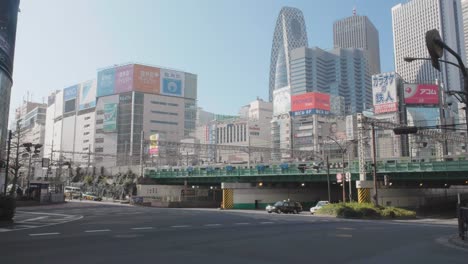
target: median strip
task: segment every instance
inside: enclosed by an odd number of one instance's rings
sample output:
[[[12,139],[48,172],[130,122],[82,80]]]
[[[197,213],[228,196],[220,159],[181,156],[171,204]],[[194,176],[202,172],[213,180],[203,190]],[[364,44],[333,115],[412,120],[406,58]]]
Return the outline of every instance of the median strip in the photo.
[[[51,233],[43,233],[29,234],[29,236],[43,236],[54,235],[58,235],[61,233],[55,232]]]

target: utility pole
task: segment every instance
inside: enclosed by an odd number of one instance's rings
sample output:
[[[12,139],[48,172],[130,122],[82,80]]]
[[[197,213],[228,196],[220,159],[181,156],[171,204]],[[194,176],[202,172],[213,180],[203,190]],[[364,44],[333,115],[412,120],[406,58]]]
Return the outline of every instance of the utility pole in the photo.
[[[7,152],[6,162],[5,173],[4,191],[5,196],[6,194],[7,196],[7,189],[9,170],[9,165],[11,148],[12,132],[10,129],[8,135]]]
[[[349,180],[349,202],[352,202],[352,184],[351,171],[350,154],[348,150],[347,154],[348,158],[348,165],[349,177],[350,175]],[[353,152],[354,154],[354,151]]]
[[[91,164],[91,159],[90,161],[91,153],[91,144],[89,144],[88,149],[88,160],[87,164],[86,173],[88,176],[88,169],[90,168]]]
[[[376,178],[377,170],[376,151],[376,146],[375,131],[375,127],[374,123],[371,123],[372,144],[372,148],[373,168],[373,180],[374,188],[373,201],[375,206],[379,205],[378,204],[378,200],[377,195],[378,195],[377,190],[377,182]]]
[[[140,175],[142,178],[144,173],[143,162],[143,155],[144,139],[144,131],[141,131],[140,149]]]
[[[330,170],[329,157],[327,154],[326,159],[327,175],[327,179],[328,195],[328,202],[331,202],[331,196],[330,179]]]

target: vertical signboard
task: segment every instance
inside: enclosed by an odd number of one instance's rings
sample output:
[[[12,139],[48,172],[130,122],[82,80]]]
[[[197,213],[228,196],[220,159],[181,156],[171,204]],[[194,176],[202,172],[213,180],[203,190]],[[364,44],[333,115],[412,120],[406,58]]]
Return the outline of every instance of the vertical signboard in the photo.
[[[67,113],[76,111],[76,99],[78,94],[79,86],[77,85],[75,85],[64,89],[63,95],[64,105],[64,113]]]
[[[439,89],[438,85],[432,84],[404,84],[404,92],[405,104],[410,105],[439,105]]]
[[[81,84],[80,94],[79,99],[79,110],[83,110],[95,107],[96,105],[96,82],[94,81],[88,81]]]
[[[397,83],[397,76],[394,71],[387,73],[383,73],[372,76],[372,89],[373,97],[374,113],[377,114],[387,113],[394,112],[398,111]]]
[[[115,84],[115,68],[111,68],[109,69],[103,70],[98,72],[97,89],[97,97],[99,97],[114,94]]]
[[[161,94],[165,95],[183,97],[184,95],[184,90],[185,74],[181,72],[163,69],[160,70],[161,76]]]
[[[350,115],[346,116],[346,136],[347,140],[353,140],[355,139],[354,132],[354,128],[355,130],[354,124],[355,124],[353,115]]]
[[[149,155],[154,156],[158,156],[159,152],[159,148],[158,144],[159,138],[159,134],[152,134],[154,135],[150,135],[150,140]]]
[[[127,65],[119,67],[115,69],[115,93],[117,93],[128,92],[132,90],[133,86],[133,79],[134,69],[132,63],[131,65]]]
[[[133,79],[134,83],[134,90],[146,93],[160,94],[160,69],[158,68],[141,65],[135,64],[133,69],[134,73]]]
[[[111,133],[116,131],[117,125],[117,103],[106,103],[108,104],[104,104],[104,112],[103,127],[103,131],[106,132]]]
[[[17,19],[19,8],[19,0],[1,0],[0,3],[0,68],[6,71],[6,72],[10,78],[12,77],[15,46],[16,35]]]

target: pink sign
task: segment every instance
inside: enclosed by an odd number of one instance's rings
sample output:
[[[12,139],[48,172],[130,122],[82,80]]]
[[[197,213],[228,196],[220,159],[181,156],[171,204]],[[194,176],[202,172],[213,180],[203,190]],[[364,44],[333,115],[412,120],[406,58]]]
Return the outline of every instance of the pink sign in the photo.
[[[384,104],[374,105],[374,113],[377,114],[390,112],[394,112],[398,111],[398,103],[386,103]]]
[[[405,103],[408,104],[431,105],[439,104],[439,87],[434,84],[407,84],[404,87],[404,91]]]
[[[127,65],[120,67],[116,68],[115,77],[115,92],[118,93],[127,92],[132,91],[133,81],[133,71],[134,73],[133,65]]]

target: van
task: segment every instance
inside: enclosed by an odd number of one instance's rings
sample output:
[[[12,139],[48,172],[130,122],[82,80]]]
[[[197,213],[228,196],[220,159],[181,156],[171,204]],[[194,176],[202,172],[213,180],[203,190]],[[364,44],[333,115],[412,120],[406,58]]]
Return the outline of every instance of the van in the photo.
[[[66,186],[64,190],[65,196],[69,198],[80,198],[81,193],[81,189],[79,187],[67,186]]]

